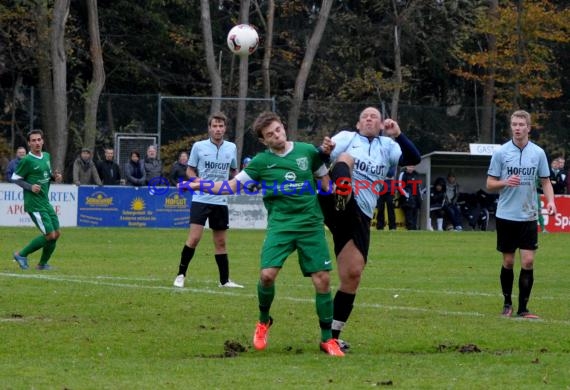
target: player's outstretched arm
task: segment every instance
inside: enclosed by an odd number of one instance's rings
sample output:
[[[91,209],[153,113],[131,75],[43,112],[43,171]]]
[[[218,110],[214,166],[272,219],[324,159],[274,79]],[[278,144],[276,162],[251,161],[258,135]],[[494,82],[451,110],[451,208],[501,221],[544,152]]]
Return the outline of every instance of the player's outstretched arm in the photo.
[[[409,138],[407,138],[401,130],[398,123],[391,119],[386,119],[383,124],[384,128],[382,134],[385,136],[391,137],[400,146],[402,153],[399,163],[400,166],[418,165],[421,161],[421,155],[419,151]]]
[[[321,145],[317,147],[317,149],[319,153],[319,157],[323,163],[328,164],[330,161],[330,155],[335,147],[336,145],[334,141],[329,137],[325,136]]]
[[[25,190],[32,191],[32,184],[29,183],[22,178],[21,177],[15,178],[14,179],[14,174],[12,177],[12,183],[13,183],[19,186],[23,189]]]
[[[327,155],[331,155],[330,154],[334,149],[336,145],[334,141],[329,137],[325,136],[318,150]]]

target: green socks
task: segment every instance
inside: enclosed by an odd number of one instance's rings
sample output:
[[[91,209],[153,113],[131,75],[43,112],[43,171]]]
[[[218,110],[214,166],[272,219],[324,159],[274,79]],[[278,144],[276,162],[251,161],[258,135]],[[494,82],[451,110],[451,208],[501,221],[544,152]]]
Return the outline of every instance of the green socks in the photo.
[[[48,240],[44,246],[43,249],[41,257],[39,263],[41,265],[46,265],[49,260],[56,247],[56,240]]]
[[[326,293],[316,293],[315,299],[316,307],[316,311],[319,319],[319,323],[321,330],[321,338],[323,342],[332,338],[332,332],[331,328],[333,317],[333,301],[331,292],[330,291]],[[259,312],[259,322],[266,323],[270,321],[270,317],[269,313],[271,305],[275,296],[275,285],[268,287],[263,287],[260,281],[258,281],[257,288],[260,314]]]
[[[19,250],[19,255],[25,257],[26,257],[30,254],[44,247],[48,241],[45,237],[46,236],[41,235],[33,239],[25,248],[20,251]]]
[[[332,338],[332,332],[331,328],[333,317],[333,301],[331,292],[326,293],[316,293],[315,301],[316,303],[316,309],[319,320],[321,331],[321,338],[323,342],[324,342]]]
[[[266,323],[270,321],[269,311],[272,303],[275,296],[275,285],[268,287],[263,287],[260,281],[258,281],[257,288],[260,314],[259,315],[259,322]]]

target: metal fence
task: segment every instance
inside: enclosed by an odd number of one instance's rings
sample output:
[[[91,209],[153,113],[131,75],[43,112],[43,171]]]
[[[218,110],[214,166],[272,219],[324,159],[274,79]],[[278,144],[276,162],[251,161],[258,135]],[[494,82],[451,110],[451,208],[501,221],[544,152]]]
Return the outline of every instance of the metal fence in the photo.
[[[178,97],[155,94],[141,95],[103,94],[100,99],[95,159],[103,157],[103,146],[115,144],[117,135],[142,134],[156,137],[160,146],[189,135],[205,134],[207,127],[207,118],[210,111],[211,97]],[[440,107],[400,104],[398,122],[401,127],[419,147],[422,155],[435,151],[467,151],[469,143],[478,142],[481,132],[479,126],[482,109],[457,105],[450,107]],[[324,135],[332,135],[340,129],[353,127],[361,110],[368,105],[379,107],[385,114],[391,111],[386,103],[377,101],[355,102],[322,101],[308,100],[303,103],[298,124],[298,139],[319,142]],[[32,128],[42,128],[41,108],[38,89],[23,89],[15,96],[0,91],[0,104],[4,108],[0,113],[0,136],[12,151],[16,145],[25,145],[25,134]],[[570,112],[564,111],[534,112],[539,135],[538,142],[550,153],[564,153],[570,150]],[[290,105],[289,98],[277,97],[273,99],[247,99],[243,155],[251,155],[263,147],[249,130],[254,118],[260,111],[270,108],[279,113],[285,121]],[[68,158],[74,158],[82,147],[81,138],[83,103],[79,96],[69,96],[69,126],[70,136],[68,148]],[[493,133],[494,143],[502,143],[510,137],[507,114],[495,114]],[[234,140],[233,126],[236,116],[238,98],[223,98],[222,109],[230,119],[227,138]]]
[[[259,149],[259,143],[248,128],[253,122],[257,114],[264,110],[276,110],[276,99],[250,98],[243,99],[231,97],[213,98],[209,97],[165,96],[160,95],[159,100],[157,124],[159,137],[163,145],[186,136],[193,136],[207,133],[207,120],[213,100],[218,100],[221,104],[221,109],[227,116],[229,121],[226,134],[227,138],[233,141],[237,141],[235,127],[239,101],[245,102],[246,110],[244,135],[242,141],[244,155],[251,155]]]

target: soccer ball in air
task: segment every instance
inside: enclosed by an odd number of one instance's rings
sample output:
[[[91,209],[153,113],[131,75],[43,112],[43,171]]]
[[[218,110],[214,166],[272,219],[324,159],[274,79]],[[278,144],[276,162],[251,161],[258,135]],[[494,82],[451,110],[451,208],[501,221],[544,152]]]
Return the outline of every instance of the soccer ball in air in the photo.
[[[256,30],[251,26],[247,24],[241,24],[233,27],[229,32],[227,36],[227,44],[231,51],[236,55],[245,56],[252,54],[257,49],[259,42],[259,37]]]

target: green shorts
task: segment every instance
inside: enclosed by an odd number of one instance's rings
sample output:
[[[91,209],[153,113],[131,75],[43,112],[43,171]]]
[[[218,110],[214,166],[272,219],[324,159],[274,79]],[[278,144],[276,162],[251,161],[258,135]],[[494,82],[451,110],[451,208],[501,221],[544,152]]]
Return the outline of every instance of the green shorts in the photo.
[[[44,235],[51,233],[51,232],[59,230],[59,220],[53,208],[50,207],[43,210],[30,212],[28,213],[30,216],[33,222]]]
[[[309,276],[313,273],[321,271],[328,271],[332,270],[332,261],[330,256],[326,239],[324,229],[314,231],[304,232],[279,231],[275,232],[268,231],[261,252],[261,258],[260,265],[261,269],[272,268],[281,268],[289,255],[297,249],[299,265],[304,276]]]

